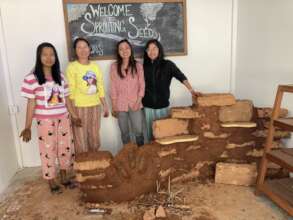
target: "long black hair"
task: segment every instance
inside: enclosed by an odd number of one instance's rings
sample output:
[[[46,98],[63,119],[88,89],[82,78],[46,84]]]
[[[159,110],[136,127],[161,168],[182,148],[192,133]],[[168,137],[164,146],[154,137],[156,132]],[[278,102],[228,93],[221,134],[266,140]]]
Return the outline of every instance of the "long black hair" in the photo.
[[[163,47],[161,43],[156,39],[150,39],[146,44],[144,51],[144,59],[143,63],[144,69],[153,62],[149,57],[147,53],[148,48],[150,44],[153,44],[157,46],[159,51],[158,57],[156,59],[157,64],[158,64],[156,69],[155,72],[156,77],[160,78],[160,80],[163,76],[160,73],[161,67],[162,69],[165,64],[165,56]]]
[[[159,50],[158,58],[156,60],[160,61],[164,60],[165,54],[164,55],[164,50],[162,44],[156,39],[153,39],[149,40],[146,44],[144,51],[144,63],[148,63],[152,62],[152,61],[149,57],[147,53],[148,48],[150,44],[153,44],[157,46]]]
[[[132,76],[137,73],[136,62],[137,62],[134,57],[134,54],[133,49],[131,45],[127,39],[122,39],[124,40],[119,41],[116,46],[116,56],[117,68],[118,76],[119,74],[120,78],[124,78],[121,68],[122,68],[122,58],[119,53],[119,48],[120,44],[125,43],[127,43],[130,48],[131,52],[127,69],[130,68]]]
[[[43,65],[41,61],[41,56],[42,52],[45,47],[50,48],[53,50],[55,58],[55,62],[52,67],[52,77],[55,83],[61,85],[61,78],[60,69],[60,65],[56,49],[55,48],[51,43],[46,42],[42,43],[37,47],[36,57],[36,61],[34,70],[34,74],[39,84],[41,85],[47,82],[43,71]]]
[[[73,43],[73,47],[76,59],[78,58],[76,52],[76,50],[78,42],[82,41],[86,43],[90,49],[90,52],[92,50],[91,46],[88,40],[84,38],[80,37],[79,37],[75,39]],[[90,54],[88,58],[89,60],[90,56]]]

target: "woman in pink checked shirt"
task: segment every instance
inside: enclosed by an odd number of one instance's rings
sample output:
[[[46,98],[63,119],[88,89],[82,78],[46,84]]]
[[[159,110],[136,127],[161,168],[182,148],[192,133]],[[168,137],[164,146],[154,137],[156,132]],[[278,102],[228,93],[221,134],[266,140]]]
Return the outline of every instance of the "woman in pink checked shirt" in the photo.
[[[112,112],[113,116],[117,117],[119,126],[121,132],[121,136],[123,144],[126,144],[130,142],[130,134],[128,122],[130,119],[132,131],[135,134],[136,144],[141,147],[144,143],[143,131],[142,126],[143,122],[142,103],[141,101],[144,95],[145,89],[145,83],[144,79],[143,66],[138,62],[134,59],[133,50],[131,44],[125,39],[118,42],[116,49],[116,54],[117,58],[115,62],[111,65],[110,76],[110,93],[112,104]]]

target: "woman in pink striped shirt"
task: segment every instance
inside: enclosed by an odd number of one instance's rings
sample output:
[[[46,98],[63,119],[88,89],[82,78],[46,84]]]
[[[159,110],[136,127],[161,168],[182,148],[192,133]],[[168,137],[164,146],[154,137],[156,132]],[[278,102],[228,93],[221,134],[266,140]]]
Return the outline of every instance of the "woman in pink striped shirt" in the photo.
[[[129,42],[125,39],[117,43],[116,52],[117,57],[116,62],[111,65],[110,76],[110,93],[112,104],[112,114],[118,118],[118,122],[121,133],[121,136],[123,144],[126,144],[130,142],[130,131],[128,122],[130,119],[132,131],[135,135],[136,143],[138,146],[142,146],[144,144],[144,140],[142,126],[143,122],[142,105],[141,101],[145,91],[145,86],[143,68],[142,64],[141,64],[134,59],[133,49]]]
[[[68,111],[69,111],[74,123],[81,126],[80,120],[76,115],[72,107],[67,103],[71,103],[66,101],[69,94],[68,87],[63,75],[60,71],[59,62],[56,50],[52,44],[48,43],[43,43],[38,46],[35,67],[33,72],[25,76],[25,78],[21,90],[21,95],[27,99],[27,107],[25,128],[20,135],[26,143],[31,140],[31,126],[34,117],[37,121],[38,138],[40,154],[42,165],[43,178],[48,180],[49,186],[52,193],[62,193],[60,186],[56,183],[56,170],[55,163],[57,158],[59,162],[60,166],[61,183],[67,187],[75,186],[69,179],[66,172],[72,168],[72,160],[74,156],[74,150]]]

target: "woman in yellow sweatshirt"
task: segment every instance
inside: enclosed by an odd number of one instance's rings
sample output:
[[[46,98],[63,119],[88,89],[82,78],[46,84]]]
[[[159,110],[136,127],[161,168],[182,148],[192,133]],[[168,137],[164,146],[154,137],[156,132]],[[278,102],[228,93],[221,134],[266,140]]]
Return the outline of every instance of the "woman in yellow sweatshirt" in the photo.
[[[108,106],[105,100],[105,93],[102,73],[99,67],[96,63],[89,60],[91,49],[89,42],[83,38],[78,38],[74,41],[73,46],[76,56],[76,60],[70,63],[69,64],[66,71],[66,76],[68,81],[70,93],[70,99],[76,108],[76,112],[81,119],[82,127],[73,126],[75,149],[76,153],[91,151],[97,151],[100,146],[100,138],[99,134],[100,126],[101,104],[103,105],[104,117],[108,117],[109,113]]]

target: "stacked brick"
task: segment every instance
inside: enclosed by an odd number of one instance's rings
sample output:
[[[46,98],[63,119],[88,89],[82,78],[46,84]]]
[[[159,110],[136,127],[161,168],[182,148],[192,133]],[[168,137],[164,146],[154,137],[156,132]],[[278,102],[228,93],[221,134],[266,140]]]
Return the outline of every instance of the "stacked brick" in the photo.
[[[203,180],[216,177],[215,182],[242,185],[252,185],[255,181],[258,164],[262,155],[269,114],[270,109],[255,108],[250,100],[236,100],[232,94],[209,94],[195,100],[193,106],[172,108],[170,118],[156,121],[153,125],[155,138],[154,142],[139,148],[132,144],[126,145],[114,158],[107,152],[98,152],[78,155],[75,164],[77,172],[77,179],[80,183],[83,199],[88,202],[123,201],[131,200],[142,194],[155,191],[157,184],[163,185],[168,183],[169,177],[173,183],[198,179]],[[275,146],[280,147],[282,138],[288,138],[290,133],[280,130],[278,136],[275,137]],[[279,172],[278,167],[272,166],[275,174]],[[91,161],[88,165],[85,161]],[[172,142],[165,141],[172,139]],[[91,163],[97,161],[95,165]]]

